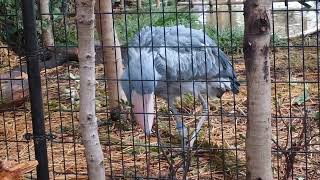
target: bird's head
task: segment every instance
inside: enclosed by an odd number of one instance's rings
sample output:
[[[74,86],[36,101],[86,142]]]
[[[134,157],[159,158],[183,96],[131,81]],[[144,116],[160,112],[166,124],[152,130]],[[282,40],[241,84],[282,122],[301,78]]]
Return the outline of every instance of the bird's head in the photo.
[[[141,62],[140,60],[140,56],[133,56],[131,52],[131,56],[129,58],[129,66],[126,67],[123,76],[122,87],[126,95],[127,99],[132,106],[132,110],[134,114],[136,120],[141,129],[143,129],[146,134],[150,136],[152,128],[155,115],[155,107],[154,109],[155,101],[154,94],[157,83],[156,78],[157,80],[157,74],[154,70],[152,60],[152,55],[146,54],[141,53]]]

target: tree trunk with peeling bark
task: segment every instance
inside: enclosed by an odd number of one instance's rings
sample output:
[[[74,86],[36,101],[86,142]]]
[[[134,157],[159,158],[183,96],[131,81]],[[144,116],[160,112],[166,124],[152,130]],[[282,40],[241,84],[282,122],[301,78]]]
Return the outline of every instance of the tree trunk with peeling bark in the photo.
[[[142,4],[141,0],[137,0],[137,4],[138,8],[141,8]]]
[[[160,4],[161,4],[160,0],[156,0],[156,7],[159,8],[160,8]]]
[[[269,180],[273,179],[272,173],[271,154],[271,92],[270,66],[269,55],[271,9],[272,1],[270,0],[246,0],[244,7],[245,26],[244,43],[244,52],[247,80],[247,97],[248,115],[246,141],[246,164],[247,170],[246,179],[251,180],[255,179]]]
[[[104,158],[99,139],[97,120],[95,113],[95,85],[96,81],[95,76],[95,59],[94,36],[94,24],[95,20],[94,11],[94,0],[77,0],[77,19],[79,43],[79,51],[80,79],[80,126],[82,141],[85,147],[85,154],[87,163],[87,167],[89,179],[96,180],[104,180],[105,178]]]
[[[95,5],[96,17],[96,27],[103,46],[103,55],[105,63],[104,64],[105,68],[105,72],[107,79],[108,88],[109,106],[111,111],[118,110],[119,104],[119,99],[127,100],[120,84],[121,82],[116,79],[120,79],[123,72],[123,65],[122,61],[120,44],[117,35],[116,31],[114,29],[112,11],[112,4],[111,0],[97,0]]]
[[[52,29],[52,23],[50,15],[49,16],[50,12],[49,10],[50,4],[50,0],[39,0],[40,11],[41,15],[42,25],[42,35],[43,45],[46,47],[50,47],[54,46],[54,39]]]

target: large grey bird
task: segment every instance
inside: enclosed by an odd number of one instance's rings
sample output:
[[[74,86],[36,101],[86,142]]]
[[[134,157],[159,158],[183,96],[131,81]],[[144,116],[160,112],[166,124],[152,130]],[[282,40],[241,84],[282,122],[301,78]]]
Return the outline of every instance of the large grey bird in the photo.
[[[183,124],[174,105],[175,98],[186,93],[190,93],[199,98],[202,104],[204,113],[208,116],[208,105],[206,96],[220,98],[226,91],[239,92],[239,84],[236,75],[228,58],[224,52],[218,48],[215,42],[201,30],[192,29],[182,26],[176,26],[172,27],[145,27],[138,33],[128,45],[128,52],[125,63],[125,68],[122,79],[122,86],[129,102],[133,105],[132,109],[136,120],[139,125],[148,136],[152,132],[152,128],[155,115],[155,104],[154,95],[167,100],[171,111],[174,115],[176,123],[176,127],[179,132],[181,137],[185,138],[187,134],[186,128]]]

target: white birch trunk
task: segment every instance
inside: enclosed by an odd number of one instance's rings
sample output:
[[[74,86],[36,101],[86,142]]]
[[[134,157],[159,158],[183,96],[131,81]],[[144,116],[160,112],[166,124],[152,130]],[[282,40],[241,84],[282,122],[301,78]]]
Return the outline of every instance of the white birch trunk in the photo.
[[[50,0],[39,0],[40,11],[41,15],[41,19],[43,23],[42,28],[42,35],[43,43],[45,47],[50,47],[54,46],[54,39],[52,29],[52,23],[51,18],[49,14],[50,13],[49,9],[50,5]]]
[[[271,126],[271,90],[270,67],[269,54],[271,10],[272,0],[247,0],[244,7],[245,25],[245,32],[244,47],[247,82],[247,97],[248,113],[247,126],[246,145],[247,175],[246,179],[251,180],[255,180],[259,179],[264,180],[272,180],[273,178],[272,174],[271,153],[271,135],[272,131]]]
[[[96,83],[95,74],[95,59],[94,36],[94,22],[95,18],[94,13],[94,0],[77,0],[77,20],[79,40],[79,52],[80,76],[80,126],[82,141],[85,147],[85,154],[87,163],[88,173],[89,179],[94,180],[105,180],[105,173],[103,153],[101,147],[99,140],[98,128],[97,121],[95,113],[95,81]]]
[[[159,8],[160,8],[160,4],[161,4],[160,0],[156,0],[156,7]]]

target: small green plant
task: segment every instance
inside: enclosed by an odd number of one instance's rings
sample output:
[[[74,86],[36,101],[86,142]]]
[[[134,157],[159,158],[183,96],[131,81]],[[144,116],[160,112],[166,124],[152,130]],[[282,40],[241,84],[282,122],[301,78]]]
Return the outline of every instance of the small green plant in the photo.
[[[271,36],[271,40],[270,45],[273,46],[287,46],[288,44],[287,40],[283,38],[282,38],[276,34],[272,34]]]
[[[209,36],[216,41],[217,44],[225,53],[229,54],[234,53],[232,54],[236,54],[242,51],[243,37],[244,32],[242,28],[236,27],[232,29],[225,29],[217,30],[217,28],[213,26],[206,26],[205,31],[208,35]]]
[[[52,17],[54,38],[56,43],[56,45],[77,45],[77,33],[75,21],[71,19],[68,17],[64,16],[62,11],[61,8],[60,8],[57,7],[52,9],[52,13],[54,14]],[[43,20],[42,23],[44,22]],[[47,24],[42,24],[45,25]]]
[[[191,27],[197,26],[198,22],[197,20],[197,16],[188,12],[183,12],[181,11],[177,12],[175,8],[171,6],[172,7],[167,7],[164,11],[157,9],[147,9],[149,8],[140,9],[139,12],[133,12],[126,15],[122,14],[117,16],[115,22],[116,28],[118,35],[121,44],[125,44],[133,38],[136,33],[144,27],[149,26],[165,26],[184,25],[188,27],[193,26]]]
[[[211,26],[206,26],[206,32],[211,38],[215,40],[218,45],[225,53],[230,54],[238,54],[242,52],[243,46],[244,36],[244,32],[243,27],[235,27],[232,29],[222,29],[218,31],[217,27]],[[272,34],[270,40],[270,45],[273,46],[283,46],[287,44],[285,39],[280,38],[277,34]]]

